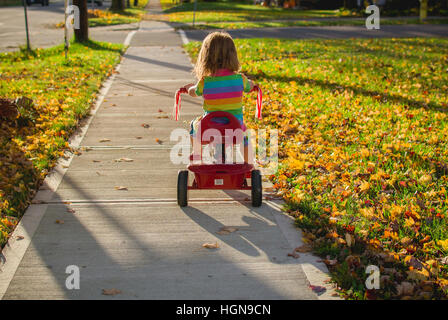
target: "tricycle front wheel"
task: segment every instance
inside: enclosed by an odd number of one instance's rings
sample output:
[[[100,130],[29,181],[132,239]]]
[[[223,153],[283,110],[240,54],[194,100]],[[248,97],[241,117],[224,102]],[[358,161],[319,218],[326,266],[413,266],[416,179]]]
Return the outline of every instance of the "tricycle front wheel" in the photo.
[[[180,207],[184,207],[188,205],[188,170],[180,170],[178,174],[177,195],[177,200],[178,204]]]
[[[252,206],[255,207],[260,207],[262,203],[262,181],[261,174],[259,170],[253,170],[251,173],[251,188]]]

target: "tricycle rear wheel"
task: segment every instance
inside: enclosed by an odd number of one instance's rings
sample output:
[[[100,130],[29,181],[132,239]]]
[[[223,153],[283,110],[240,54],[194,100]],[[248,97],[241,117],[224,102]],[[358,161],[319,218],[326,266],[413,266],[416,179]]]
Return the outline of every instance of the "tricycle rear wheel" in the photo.
[[[252,206],[255,207],[260,207],[262,203],[262,181],[261,174],[259,170],[253,170],[251,173],[251,186]]]
[[[178,204],[180,207],[184,207],[188,205],[188,170],[180,170],[178,174],[177,195],[177,200]]]

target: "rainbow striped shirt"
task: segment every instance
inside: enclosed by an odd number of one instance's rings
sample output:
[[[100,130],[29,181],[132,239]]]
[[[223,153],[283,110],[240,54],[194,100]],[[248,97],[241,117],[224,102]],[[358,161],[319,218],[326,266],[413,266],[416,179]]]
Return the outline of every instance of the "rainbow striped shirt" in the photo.
[[[244,74],[235,73],[226,69],[220,69],[215,75],[206,77],[197,83],[195,93],[199,96],[203,96],[204,100],[203,107],[205,114],[215,111],[225,111],[231,113],[240,120],[243,125],[243,115],[242,92],[250,92],[250,82]]]

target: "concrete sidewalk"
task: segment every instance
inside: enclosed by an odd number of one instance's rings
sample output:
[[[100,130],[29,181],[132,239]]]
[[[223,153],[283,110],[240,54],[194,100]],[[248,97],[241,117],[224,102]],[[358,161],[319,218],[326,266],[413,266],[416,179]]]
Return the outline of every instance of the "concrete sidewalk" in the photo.
[[[177,171],[185,166],[172,164],[169,157],[170,149],[174,142],[169,141],[170,132],[177,127],[187,128],[189,120],[201,113],[201,99],[184,98],[182,105],[182,122],[163,118],[171,112],[175,89],[192,80],[190,61],[180,46],[181,40],[176,32],[161,22],[142,22],[141,30],[136,33],[107,94],[85,133],[71,141],[75,146],[79,140],[84,151],[70,160],[63,160],[49,177],[25,215],[4,252],[6,260],[0,263],[0,296],[4,299],[310,299],[323,298],[332,299],[330,287],[324,283],[326,267],[315,256],[303,253],[298,260],[288,256],[294,247],[301,245],[300,231],[294,228],[292,219],[280,211],[278,203],[266,200],[261,208],[252,208],[247,200],[249,193],[216,191],[190,192],[190,207],[179,208],[176,203]],[[70,264],[80,268],[80,290],[68,290],[65,283],[68,276],[66,269]],[[318,297],[309,287],[311,285],[327,286],[328,290]],[[232,226],[239,229],[225,236],[217,233],[223,226]],[[201,246],[206,242],[219,244],[219,249],[206,249]],[[112,296],[101,294],[103,289],[116,289],[120,292]],[[133,162],[115,162],[120,158],[131,158]],[[119,186],[125,186],[128,190],[115,190]]]

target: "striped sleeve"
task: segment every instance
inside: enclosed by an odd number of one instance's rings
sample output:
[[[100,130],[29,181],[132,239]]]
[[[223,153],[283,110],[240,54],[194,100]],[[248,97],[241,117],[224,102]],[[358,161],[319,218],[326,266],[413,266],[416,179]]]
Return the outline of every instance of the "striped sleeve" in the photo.
[[[197,96],[201,96],[203,95],[204,83],[204,79],[201,80],[196,84],[195,89],[195,93]]]
[[[249,91],[250,93],[251,87],[251,82],[245,75],[241,74],[243,81],[243,88],[244,92],[248,93]]]

